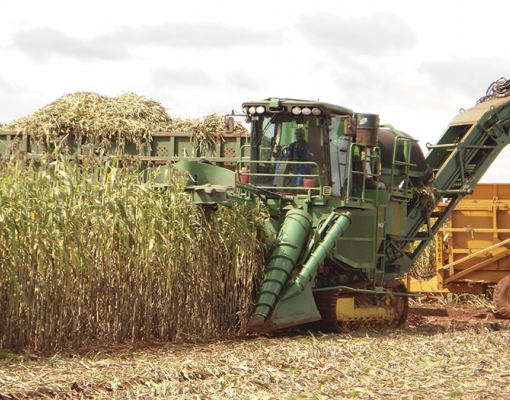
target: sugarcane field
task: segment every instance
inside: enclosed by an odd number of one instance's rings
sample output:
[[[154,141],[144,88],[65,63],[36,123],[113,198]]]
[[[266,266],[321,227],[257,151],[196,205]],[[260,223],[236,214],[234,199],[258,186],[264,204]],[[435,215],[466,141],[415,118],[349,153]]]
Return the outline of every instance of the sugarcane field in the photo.
[[[131,92],[113,98],[89,91],[67,94],[24,117],[0,125],[0,399],[98,399],[115,398],[196,399],[510,399],[510,203],[510,185],[475,183],[505,144],[510,124],[508,82],[498,81],[459,124],[454,121],[427,158],[417,154],[413,138],[376,122],[368,128],[360,124],[374,117],[327,103],[274,98],[245,103],[242,115],[212,114],[199,119],[173,118],[160,102]],[[290,159],[298,130],[306,130],[307,142],[314,144],[313,159]],[[468,143],[455,158],[462,166],[448,164],[450,154],[460,148],[458,137]]]

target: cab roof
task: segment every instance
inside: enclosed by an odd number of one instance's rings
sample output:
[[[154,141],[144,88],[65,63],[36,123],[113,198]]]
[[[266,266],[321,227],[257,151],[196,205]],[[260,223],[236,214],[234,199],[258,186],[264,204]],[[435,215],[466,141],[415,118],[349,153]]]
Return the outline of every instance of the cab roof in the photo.
[[[302,107],[316,108],[320,109],[322,115],[344,115],[352,116],[355,112],[348,108],[329,103],[316,101],[284,98],[273,98],[275,97],[256,101],[248,101],[243,103],[243,110],[248,114],[247,110],[251,107],[263,106],[266,113],[276,113],[287,112],[291,113],[294,107]]]

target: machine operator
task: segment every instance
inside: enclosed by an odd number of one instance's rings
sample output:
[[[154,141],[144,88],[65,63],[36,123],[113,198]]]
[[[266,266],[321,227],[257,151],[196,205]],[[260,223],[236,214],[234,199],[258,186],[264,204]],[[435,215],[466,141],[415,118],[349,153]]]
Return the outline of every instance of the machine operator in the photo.
[[[283,152],[282,155],[290,161],[313,161],[314,152],[313,145],[305,140],[305,132],[303,128],[298,128],[295,132],[296,141],[292,142]],[[307,173],[308,169],[308,164],[295,164],[291,166],[292,170],[298,174],[296,181],[296,186],[303,186],[303,175]],[[276,176],[273,183],[276,187],[277,181],[277,177]],[[277,165],[276,170],[279,171],[279,165]]]

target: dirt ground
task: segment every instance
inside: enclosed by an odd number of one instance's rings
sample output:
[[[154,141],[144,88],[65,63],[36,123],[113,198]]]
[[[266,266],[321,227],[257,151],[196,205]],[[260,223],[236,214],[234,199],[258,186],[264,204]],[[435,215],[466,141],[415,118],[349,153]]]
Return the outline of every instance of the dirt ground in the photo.
[[[441,305],[437,304],[416,304],[410,305],[406,325],[410,327],[422,328],[423,327],[451,328],[460,329],[479,326],[486,326],[496,330],[499,327],[510,327],[510,320],[502,318],[488,308],[481,308],[473,305],[453,304]]]

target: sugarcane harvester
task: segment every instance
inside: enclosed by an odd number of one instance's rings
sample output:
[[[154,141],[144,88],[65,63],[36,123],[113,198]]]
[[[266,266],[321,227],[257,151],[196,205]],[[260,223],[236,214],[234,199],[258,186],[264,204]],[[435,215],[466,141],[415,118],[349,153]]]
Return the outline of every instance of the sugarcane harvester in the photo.
[[[436,144],[427,144],[428,154],[424,156],[416,139],[390,125],[380,125],[379,115],[361,113],[329,103],[278,98],[243,103],[243,112],[251,126],[250,157],[237,162],[236,172],[228,176],[213,172],[220,167],[187,163],[177,166],[182,169],[202,169],[206,172],[193,171],[195,179],[189,188],[196,201],[203,201],[203,191],[207,190],[206,202],[243,202],[253,205],[262,202],[269,212],[266,228],[275,238],[267,261],[265,274],[248,328],[251,332],[267,332],[307,323],[322,331],[340,331],[362,327],[396,327],[406,320],[409,296],[400,278],[409,270],[461,199],[472,192],[476,184],[509,141],[510,99],[507,95],[508,82],[502,78],[494,83],[473,108],[461,112],[454,118]],[[435,208],[439,202],[447,203],[447,207]]]

